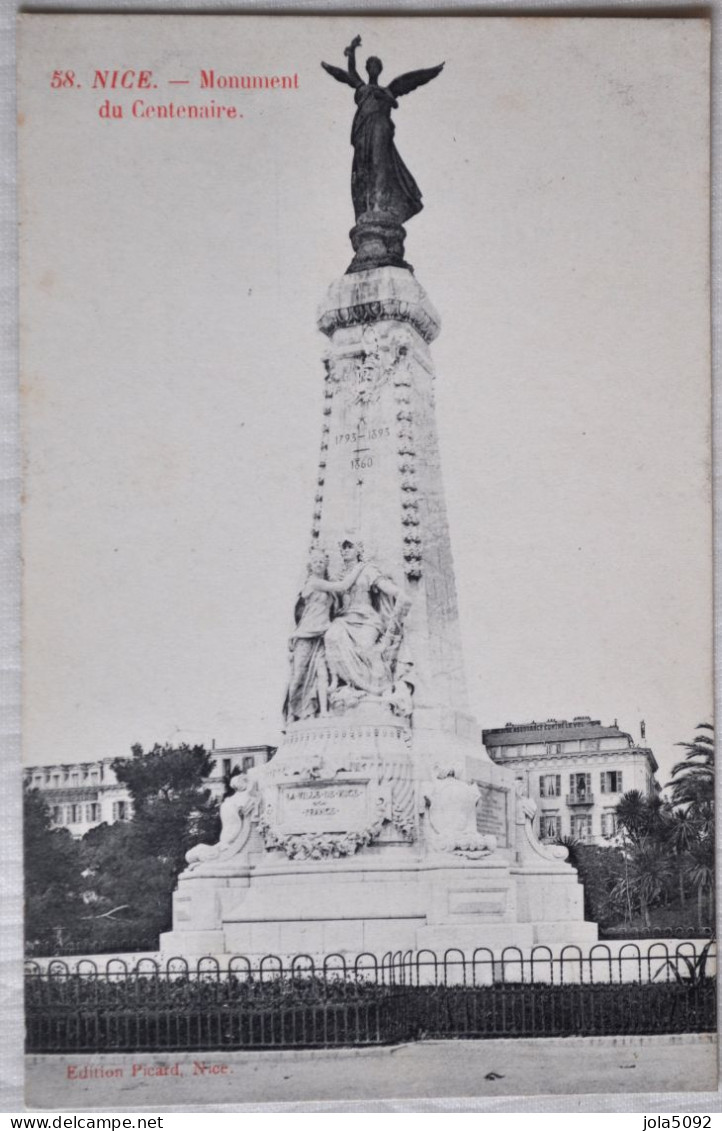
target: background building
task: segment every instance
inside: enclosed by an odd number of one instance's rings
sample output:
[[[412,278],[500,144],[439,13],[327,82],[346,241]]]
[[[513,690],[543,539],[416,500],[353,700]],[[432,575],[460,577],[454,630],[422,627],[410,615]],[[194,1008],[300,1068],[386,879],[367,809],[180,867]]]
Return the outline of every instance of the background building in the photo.
[[[25,769],[24,778],[26,786],[40,791],[50,811],[54,826],[67,826],[74,837],[80,838],[92,828],[100,824],[129,819],[132,814],[132,805],[128,789],[118,781],[112,769],[113,756],[91,762],[35,766]],[[275,747],[265,745],[212,748],[214,766],[207,784],[213,795],[221,797],[225,790],[225,784],[232,772],[267,762],[275,752]]]
[[[539,807],[533,826],[542,841],[554,841],[563,836],[570,836],[586,842],[603,843],[616,834],[615,808],[624,793],[635,790],[646,796],[655,795],[660,789],[655,777],[658,765],[650,748],[635,743],[630,734],[620,730],[616,722],[608,727],[587,716],[577,716],[571,721],[552,719],[546,721],[515,724],[483,731],[482,739],[489,755],[495,762],[509,766],[525,779],[527,790]]]
[[[571,721],[550,719],[545,722],[508,723],[503,727],[484,730],[481,738],[492,760],[508,766],[525,779],[526,789],[539,808],[534,822],[537,835],[546,842],[568,835],[587,842],[604,843],[616,834],[615,808],[623,793],[634,789],[649,797],[661,789],[655,777],[658,766],[651,748],[636,744],[630,734],[619,729],[616,721],[609,727],[587,716],[577,716]],[[25,772],[25,784],[42,792],[56,826],[66,826],[78,838],[97,825],[127,819],[133,814],[130,796],[125,786],[117,781],[112,769],[112,756],[92,762],[28,767]],[[215,765],[207,783],[214,796],[222,797],[230,773],[266,762],[272,758],[276,748],[268,745],[238,746],[211,749]]]

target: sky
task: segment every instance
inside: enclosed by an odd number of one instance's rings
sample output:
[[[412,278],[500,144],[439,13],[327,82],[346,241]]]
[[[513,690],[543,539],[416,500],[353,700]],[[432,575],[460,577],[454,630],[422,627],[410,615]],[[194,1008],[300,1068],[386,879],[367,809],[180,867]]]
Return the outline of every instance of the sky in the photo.
[[[22,386],[25,469],[24,551],[25,759],[33,764],[123,755],[138,742],[278,743],[288,638],[309,540],[321,417],[324,338],[315,327],[317,304],[349,262],[352,92],[321,71],[320,59],[343,66],[343,47],[358,33],[366,53],[383,57],[383,79],[445,60],[442,76],[399,101],[396,142],[424,195],[424,211],[407,224],[407,257],[442,318],[434,347],[440,444],[471,705],[482,727],[587,714],[638,735],[641,718],[665,780],[697,724],[711,717],[711,509],[709,484],[708,43],[703,20],[225,17],[26,17],[21,28]],[[133,119],[132,103],[207,103],[212,97],[244,114],[232,122]],[[106,92],[91,89],[98,68],[151,69],[158,89],[111,92],[123,120],[99,117]],[[200,69],[226,74],[299,74],[297,90],[199,91]],[[76,72],[73,88],[51,88],[57,66]]]

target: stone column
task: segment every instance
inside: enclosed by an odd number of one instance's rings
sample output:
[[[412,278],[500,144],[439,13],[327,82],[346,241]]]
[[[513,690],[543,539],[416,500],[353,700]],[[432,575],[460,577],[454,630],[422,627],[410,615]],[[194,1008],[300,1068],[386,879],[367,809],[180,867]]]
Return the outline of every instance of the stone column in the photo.
[[[422,287],[408,270],[385,267],[344,276],[331,286],[319,311],[318,326],[330,340],[326,357],[325,406],[312,543],[333,553],[345,530],[353,527],[365,544],[366,553],[404,587],[412,603],[405,625],[406,644],[413,663],[415,749],[439,756],[438,734],[461,738],[468,752],[486,761],[477,726],[469,716],[458,619],[458,607],[439,456],[434,401],[434,371],[429,345],[439,333],[440,319]]]

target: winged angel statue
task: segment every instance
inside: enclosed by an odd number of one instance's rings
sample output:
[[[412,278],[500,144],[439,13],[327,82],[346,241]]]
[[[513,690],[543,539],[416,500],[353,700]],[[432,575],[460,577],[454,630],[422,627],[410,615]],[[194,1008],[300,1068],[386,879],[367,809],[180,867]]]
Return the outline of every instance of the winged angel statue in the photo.
[[[397,99],[434,79],[441,71],[444,65],[412,71],[397,77],[385,87],[378,84],[383,62],[373,55],[365,62],[369,81],[363,82],[356,68],[355,54],[362,41],[357,35],[344,52],[347,59],[347,70],[322,62],[323,68],[337,80],[354,88],[357,108],[352,127],[351,142],[354,149],[351,190],[356,219],[380,213],[400,224],[419,212],[423,207],[419,188],[400,156],[393,142],[395,129],[390,112],[398,107]]]

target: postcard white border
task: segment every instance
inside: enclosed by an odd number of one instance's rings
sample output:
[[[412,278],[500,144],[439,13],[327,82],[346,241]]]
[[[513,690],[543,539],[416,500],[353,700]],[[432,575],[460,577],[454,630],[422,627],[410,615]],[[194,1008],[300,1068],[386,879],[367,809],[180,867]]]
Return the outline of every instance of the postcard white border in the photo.
[[[17,295],[15,143],[15,18],[21,6],[3,0],[0,9],[0,131],[3,157],[0,208],[0,244],[3,270],[0,285],[1,340],[0,345],[0,667],[0,739],[3,751],[3,787],[0,791],[1,915],[0,938],[0,1003],[3,1019],[3,1038],[0,1044],[0,1111],[23,1111],[23,1030],[21,984],[21,782],[19,729],[20,707],[20,565],[19,536],[20,456],[17,428]],[[712,194],[713,270],[713,359],[715,375],[719,365],[722,318],[720,314],[720,146],[714,140],[722,93],[722,77],[717,40],[722,12],[722,0],[713,0],[708,9],[695,3],[650,4],[628,0],[610,0],[605,4],[509,0],[484,4],[444,0],[426,4],[410,2],[394,5],[372,0],[350,4],[334,0],[314,3],[286,0],[282,3],[227,0],[176,0],[169,4],[147,0],[88,0],[47,0],[43,3],[22,5],[22,11],[143,14],[232,14],[239,13],[345,14],[351,10],[374,14],[426,14],[628,16],[698,16],[710,12],[712,23],[713,190]],[[160,1111],[311,1112],[527,1112],[703,1112],[720,1110],[720,1092],[514,1097],[500,1099],[447,1097],[433,1101],[384,1100],[377,1103],[331,1103],[240,1105],[218,1108],[195,1105],[154,1110]],[[720,460],[715,462],[715,610],[715,655],[719,655],[722,630],[719,595],[722,542],[719,519]],[[722,417],[716,383],[713,415],[714,449],[717,453],[722,436]],[[716,709],[722,704],[722,682],[716,677]],[[718,908],[722,894],[722,871],[718,868]]]

